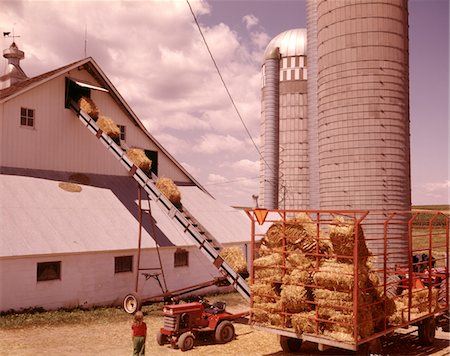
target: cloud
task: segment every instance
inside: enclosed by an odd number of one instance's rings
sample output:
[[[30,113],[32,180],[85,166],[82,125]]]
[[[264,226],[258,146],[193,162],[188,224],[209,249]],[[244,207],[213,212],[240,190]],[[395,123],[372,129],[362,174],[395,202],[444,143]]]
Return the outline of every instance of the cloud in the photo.
[[[93,57],[151,134],[180,162],[203,183],[209,182],[208,174],[216,174],[222,162],[240,162],[233,171],[240,177],[251,173],[243,162],[255,159],[255,151],[231,102],[196,26],[185,1],[45,1],[2,2],[0,21],[8,31],[12,26],[20,37],[15,41],[27,57],[21,63],[23,70],[31,77],[47,72],[84,58],[86,44],[86,55]],[[213,25],[202,25],[202,30],[223,78],[244,121],[253,136],[259,136],[260,114],[260,71],[263,42],[267,40],[263,32],[252,32],[238,33],[224,23]],[[204,0],[190,2],[198,18],[210,14],[213,8]],[[243,20],[248,29],[260,28],[256,16],[248,15]],[[228,189],[216,190],[216,197],[227,202],[236,202],[231,191],[228,199],[221,192],[228,194]],[[233,184],[234,197],[240,196],[244,183]],[[231,180],[237,178],[231,175],[225,179]],[[4,49],[8,45],[5,38],[3,45]]]
[[[241,160],[230,163],[226,163],[222,165],[222,166],[231,168],[237,172],[244,173],[248,173],[254,175],[254,176],[259,174],[260,164],[259,160],[255,161],[252,161],[248,159],[241,159]]]
[[[242,19],[242,21],[245,25],[247,29],[249,29],[259,24],[259,19],[255,16],[252,14],[248,14],[250,15],[245,15]]]
[[[205,154],[209,154],[229,152],[238,152],[242,150],[244,146],[244,142],[230,135],[205,134],[201,137],[201,141],[193,147],[193,151]]]
[[[443,182],[438,182],[428,183],[424,184],[424,187],[425,191],[432,193],[438,191],[446,189],[450,189],[450,180],[447,180]]]

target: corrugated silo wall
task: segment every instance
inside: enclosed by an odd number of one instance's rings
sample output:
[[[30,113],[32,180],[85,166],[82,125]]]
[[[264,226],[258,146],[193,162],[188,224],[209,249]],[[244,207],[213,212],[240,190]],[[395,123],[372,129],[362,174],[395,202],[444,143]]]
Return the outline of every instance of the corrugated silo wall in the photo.
[[[262,118],[261,131],[261,146],[260,190],[260,202],[263,207],[270,209],[274,209],[278,208],[279,150],[279,52],[275,51],[273,58],[266,59],[262,68],[262,110],[261,114]]]
[[[307,88],[306,56],[301,55],[297,56],[285,56],[281,53],[280,65],[279,102],[280,107],[279,120],[279,160],[279,172],[280,176],[279,187],[279,208],[288,209],[307,209],[309,206],[309,195],[308,138]]]
[[[320,187],[321,209],[343,208],[348,209],[410,209],[411,202],[410,181],[409,99],[408,28],[408,9],[406,0],[391,0],[382,2],[375,0],[345,0],[335,1],[317,0],[318,95]],[[406,228],[400,227],[389,232],[391,237],[400,237],[403,239],[388,241],[388,265],[406,262]],[[381,254],[384,247],[369,241],[369,246],[374,254]],[[382,230],[373,230],[373,226],[364,231],[366,235],[382,234]]]
[[[318,119],[317,96],[317,12],[317,0],[307,0],[307,46],[308,68],[308,79],[307,83],[308,93],[308,136],[309,180],[309,209],[320,209],[319,170],[318,143]]]

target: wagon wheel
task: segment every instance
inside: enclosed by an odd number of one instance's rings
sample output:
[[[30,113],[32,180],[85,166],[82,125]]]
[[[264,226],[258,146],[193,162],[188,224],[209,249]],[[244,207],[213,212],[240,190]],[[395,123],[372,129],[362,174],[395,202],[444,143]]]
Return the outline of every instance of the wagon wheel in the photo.
[[[217,327],[215,333],[215,341],[218,343],[227,343],[234,339],[235,332],[233,324],[229,321],[222,321]]]
[[[428,318],[423,320],[421,324],[420,324],[418,328],[419,342],[421,345],[428,346],[432,344],[433,344],[435,338],[436,324],[434,317],[430,317]]]
[[[285,336],[281,335],[280,338],[280,344],[283,351],[287,353],[292,353],[297,352],[300,350],[302,343],[302,339],[299,339]]]
[[[142,302],[140,297],[137,293],[131,292],[124,297],[123,302],[123,306],[125,311],[130,314],[134,314],[137,311],[141,309]]]
[[[162,331],[158,331],[156,336],[156,340],[158,344],[158,345],[162,346],[168,342],[167,338],[168,337],[160,332]]]
[[[177,344],[178,348],[182,351],[187,351],[193,348],[194,344],[194,337],[192,333],[190,332],[184,332],[179,338]]]

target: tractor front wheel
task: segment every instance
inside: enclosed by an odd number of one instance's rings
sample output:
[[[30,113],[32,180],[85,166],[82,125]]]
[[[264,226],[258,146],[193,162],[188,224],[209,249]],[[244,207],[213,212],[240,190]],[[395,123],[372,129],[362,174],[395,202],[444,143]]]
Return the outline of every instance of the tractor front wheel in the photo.
[[[299,339],[285,336],[281,335],[280,338],[280,345],[283,351],[287,353],[294,353],[299,351],[301,347],[302,343],[302,339]]]
[[[158,344],[158,345],[162,346],[169,342],[168,341],[167,336],[161,333],[159,330],[156,336],[156,340]]]
[[[423,320],[421,324],[418,327],[419,343],[424,346],[428,346],[433,344],[435,338],[436,324],[434,317],[430,317],[428,318]]]
[[[177,344],[178,348],[182,351],[187,351],[193,348],[194,344],[194,337],[192,333],[190,332],[184,332],[179,338]]]
[[[137,311],[141,309],[142,302],[140,297],[137,293],[131,292],[124,297],[123,302],[123,306],[125,311],[130,314],[134,314]]]
[[[217,327],[215,331],[215,339],[216,343],[220,343],[221,344],[230,342],[234,338],[235,332],[233,324],[229,321],[222,321]]]

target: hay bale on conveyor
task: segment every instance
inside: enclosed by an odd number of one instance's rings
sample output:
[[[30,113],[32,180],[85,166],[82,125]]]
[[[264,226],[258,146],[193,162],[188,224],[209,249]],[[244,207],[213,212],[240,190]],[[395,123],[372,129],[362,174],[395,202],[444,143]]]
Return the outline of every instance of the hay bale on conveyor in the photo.
[[[99,110],[94,102],[91,98],[87,97],[81,97],[78,103],[81,110],[82,110],[90,116],[91,116],[96,122],[99,116]]]
[[[239,247],[225,247],[227,248],[223,248],[220,252],[220,255],[233,269],[235,271],[238,273],[246,273],[247,271],[247,263],[241,248]]]
[[[156,183],[156,187],[178,208],[182,207],[181,206],[181,194],[174,182],[169,178],[166,178],[162,177],[157,179]]]
[[[97,121],[97,124],[101,130],[107,134],[110,137],[114,139],[118,139],[120,135],[120,130],[116,123],[110,118],[103,116],[100,115]]]
[[[152,162],[145,154],[145,153],[142,149],[136,148],[131,148],[126,151],[127,155],[135,165],[145,172],[151,171],[150,170]]]

